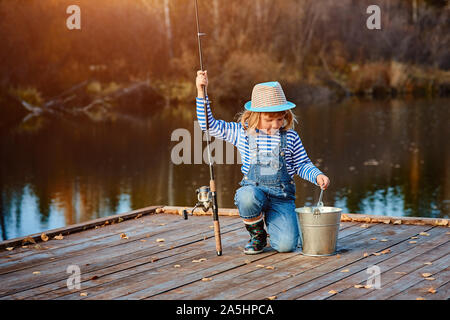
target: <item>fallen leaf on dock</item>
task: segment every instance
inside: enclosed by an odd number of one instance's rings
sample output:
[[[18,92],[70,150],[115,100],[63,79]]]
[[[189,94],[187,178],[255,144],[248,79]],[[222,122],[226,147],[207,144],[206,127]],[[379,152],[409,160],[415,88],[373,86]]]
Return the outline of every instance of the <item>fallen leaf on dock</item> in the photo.
[[[259,264],[255,266],[258,268],[263,268],[266,266]]]
[[[433,274],[429,273],[422,273],[422,275],[424,278],[429,277]]]
[[[197,260],[192,260],[192,262],[196,263],[208,260],[205,258],[201,258]]]
[[[407,272],[394,272],[397,274],[407,274]]]
[[[363,224],[359,227],[362,228],[369,228],[369,225],[367,224]]]
[[[273,270],[276,268],[272,266],[267,266],[266,269],[270,269]]]
[[[88,294],[87,292],[84,292],[80,293],[80,297],[81,296],[85,297],[89,295]]]
[[[178,264],[177,264],[173,266],[175,267],[173,268],[180,268],[182,266]]]
[[[40,271],[34,271],[33,274],[37,275],[41,273]]]
[[[339,272],[345,273],[351,271],[349,269],[345,269]]]
[[[363,255],[363,257],[368,257],[369,255],[366,251]]]
[[[13,247],[7,247],[6,250],[11,251],[15,248]]]
[[[58,240],[63,240],[63,238],[64,238],[62,234],[60,234],[56,236],[55,235],[53,239]]]
[[[266,299],[270,300],[274,300],[278,297],[276,295],[274,296],[270,296]]]
[[[402,221],[400,220],[396,220],[392,223],[395,225],[399,225],[402,224]]]
[[[125,233],[121,233],[120,236],[121,239],[128,239],[128,237]]]
[[[383,242],[387,242],[389,240],[387,239],[382,239],[379,241]]]
[[[328,290],[328,293],[333,294],[337,294],[338,292],[334,290],[330,290],[329,292]]]
[[[418,239],[418,237],[417,236],[413,236],[409,239]]]
[[[377,238],[375,237],[371,238],[369,239],[371,240],[377,240]]]
[[[429,236],[430,234],[426,232],[420,232],[419,235],[424,236]]]
[[[409,241],[410,244],[414,244],[418,242],[416,241]]]
[[[433,277],[426,277],[425,280],[432,281],[436,279]]]
[[[426,262],[423,264],[428,265],[432,265],[432,262]]]
[[[386,254],[391,252],[391,250],[390,249],[386,249],[380,252],[383,254]]]
[[[30,243],[36,244],[36,241],[30,236],[26,237],[26,238],[22,240],[22,245],[23,245],[29,242]]]
[[[358,284],[353,286],[356,288],[363,288],[364,286],[365,285],[360,285]]]
[[[435,294],[437,291],[433,288],[432,287],[428,289],[427,292],[430,293]]]
[[[42,233],[41,236],[41,240],[45,242],[48,241],[49,238],[48,237],[45,233]]]
[[[162,238],[158,238],[157,240],[156,238],[156,242],[163,242],[166,240]]]
[[[369,289],[373,288],[372,287],[372,285],[365,285],[364,288]]]
[[[348,217],[346,214],[342,214],[341,217],[341,221],[343,222],[347,222],[352,221],[352,218]]]
[[[213,278],[208,278],[204,277],[206,278],[201,278],[203,279],[201,280],[206,282],[207,281],[211,281],[212,279]]]
[[[425,300],[425,298],[421,297],[417,297],[416,300]]]

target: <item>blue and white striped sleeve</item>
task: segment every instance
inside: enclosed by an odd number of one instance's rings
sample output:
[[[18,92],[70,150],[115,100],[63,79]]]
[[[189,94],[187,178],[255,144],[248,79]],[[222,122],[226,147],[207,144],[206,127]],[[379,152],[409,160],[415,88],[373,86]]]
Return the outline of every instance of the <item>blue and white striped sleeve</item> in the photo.
[[[213,116],[211,111],[210,104],[208,97],[206,97],[207,105],[207,110],[209,126],[209,131],[211,136],[224,140],[237,146],[238,140],[238,135],[240,131],[241,124],[236,122],[227,122],[223,120],[216,120]],[[204,110],[204,100],[206,99],[196,97],[196,106],[197,118],[201,129],[204,131],[206,130],[206,120]]]
[[[317,176],[323,173],[312,163],[307,154],[304,148],[300,138],[297,132],[293,131],[294,135],[293,134],[294,138],[292,142],[293,144],[293,164],[296,172],[301,178],[306,180],[312,183],[317,185]]]

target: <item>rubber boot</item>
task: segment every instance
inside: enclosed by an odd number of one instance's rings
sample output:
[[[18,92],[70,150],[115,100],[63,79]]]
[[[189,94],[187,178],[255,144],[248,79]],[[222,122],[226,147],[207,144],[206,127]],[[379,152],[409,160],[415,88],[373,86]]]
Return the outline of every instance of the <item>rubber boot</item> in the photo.
[[[264,228],[264,220],[262,219],[256,223],[250,224],[245,223],[245,227],[250,234],[251,238],[246,246],[245,245],[244,252],[246,254],[257,254],[262,252],[264,248],[267,244],[267,234]]]

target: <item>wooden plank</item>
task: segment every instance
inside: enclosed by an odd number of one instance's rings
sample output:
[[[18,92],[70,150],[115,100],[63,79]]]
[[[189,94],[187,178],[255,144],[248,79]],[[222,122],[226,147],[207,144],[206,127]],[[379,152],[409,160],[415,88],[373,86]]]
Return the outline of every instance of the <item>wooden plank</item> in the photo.
[[[149,257],[154,254],[163,250],[168,250],[168,248],[161,249],[160,244],[156,243],[157,237],[165,237],[167,242],[174,241],[171,245],[174,247],[183,246],[187,238],[194,236],[196,240],[189,238],[189,241],[199,241],[203,240],[203,235],[199,234],[199,230],[195,230],[194,226],[198,226],[199,222],[192,221],[183,226],[192,226],[180,235],[179,231],[166,234],[162,233],[147,239],[144,235],[133,240],[124,240],[117,236],[117,240],[120,244],[99,249],[95,253],[95,255],[79,255],[58,260],[57,262],[49,261],[45,264],[40,265],[38,270],[30,268],[2,276],[2,287],[0,290],[0,296],[7,294],[15,293],[23,290],[42,285],[50,281],[54,282],[60,279],[67,279],[66,269],[68,265],[77,265],[82,267],[83,272],[87,272],[101,269],[111,265],[117,264],[145,256]],[[210,220],[208,222],[204,220],[206,225],[205,232],[210,235],[212,231],[206,226],[210,224]],[[40,277],[33,276],[32,271],[41,271]],[[139,240],[147,240],[147,242],[142,242]]]
[[[432,299],[435,300],[449,300],[450,298],[450,282],[446,282],[445,284],[441,286],[436,289],[436,293],[432,294],[433,293],[426,293],[428,294],[421,296],[424,297],[425,299],[429,299],[428,295],[432,296]],[[448,273],[446,276],[448,277]]]
[[[76,298],[80,297],[78,291],[88,291],[91,296],[97,292],[102,291],[102,287],[106,286],[121,279],[126,281],[133,282],[136,276],[141,272],[152,270],[152,272],[158,273],[162,269],[174,269],[174,265],[179,264],[181,269],[183,266],[179,260],[191,262],[200,255],[206,256],[212,252],[215,245],[214,241],[199,241],[173,249],[164,251],[152,256],[152,260],[146,257],[133,260],[92,272],[83,272],[81,275],[81,290],[69,290],[64,279],[60,281],[44,287],[36,288],[27,292],[22,292],[10,297],[14,299],[28,297],[35,299],[51,299],[60,298],[69,299],[71,295]],[[225,238],[236,239],[235,234],[236,230],[224,230],[223,234]],[[210,237],[214,237],[212,231]]]
[[[9,261],[5,262],[0,265],[0,274],[6,274],[11,272],[25,269],[47,263],[49,259],[53,260],[66,259],[67,257],[79,255],[87,255],[89,250],[93,251],[103,248],[123,243],[120,239],[120,234],[124,233],[131,238],[138,236],[146,235],[154,235],[174,229],[179,228],[178,224],[186,224],[179,220],[173,220],[177,225],[171,224],[169,229],[157,224],[149,223],[141,223],[146,221],[141,218],[140,222],[130,223],[123,222],[95,230],[97,234],[92,235],[91,231],[85,240],[82,233],[78,233],[67,236],[62,240],[48,240],[50,247],[42,245],[43,250],[36,250],[31,247],[21,250],[28,250],[15,254]]]
[[[8,278],[2,276],[3,282],[2,291],[12,287],[17,292],[30,286],[34,287],[53,281],[55,276],[63,279],[67,279],[67,275],[64,270],[68,265],[73,264],[79,265],[84,272],[117,264],[137,258],[142,257],[152,258],[150,257],[158,252],[170,250],[169,245],[176,247],[180,244],[183,245],[186,241],[198,241],[203,240],[204,236],[197,231],[192,231],[191,234],[185,233],[188,238],[184,236],[180,238],[178,230],[174,230],[170,235],[170,231],[167,235],[161,234],[166,238],[165,247],[160,247],[162,244],[157,243],[155,237],[151,238],[142,238],[148,241],[143,243],[138,240],[131,241],[127,240],[121,240],[124,244],[122,250],[118,250],[117,247],[105,247],[104,249],[98,250],[95,256],[78,256],[59,261],[45,264],[38,267],[22,271],[12,273],[8,283]],[[32,275],[32,271],[36,271],[37,269],[44,270],[41,275],[40,279]],[[205,233],[205,236],[212,236],[212,231],[205,225],[205,231],[209,231],[209,234]],[[176,242],[170,242],[173,238]],[[44,276],[49,273],[48,277]],[[123,252],[127,253],[125,256]]]
[[[277,271],[270,276],[265,276],[263,277],[256,271],[247,282],[237,279],[237,281],[243,284],[235,289],[230,288],[229,290],[225,291],[221,289],[214,297],[214,299],[247,299],[245,295],[250,295],[262,288],[269,288],[269,290],[262,290],[266,293],[271,292],[271,286],[276,286],[277,282],[287,281],[291,278],[313,269],[317,268],[330,262],[340,260],[347,255],[347,252],[354,250],[353,245],[362,239],[366,239],[370,233],[369,228],[362,229],[357,225],[358,232],[353,233],[347,237],[344,236],[338,243],[341,243],[340,255],[325,257],[311,257],[300,255],[294,257],[287,263],[273,264]],[[272,296],[276,294],[271,294],[266,296],[260,297],[257,299],[262,299],[268,296]],[[376,227],[380,228],[380,225],[372,225],[372,228]],[[341,233],[338,234],[341,238]]]
[[[49,262],[49,260],[56,262],[61,259],[66,260],[70,257],[74,257],[82,255],[87,256],[91,253],[96,254],[98,250],[102,250],[109,247],[113,248],[125,244],[124,239],[121,239],[120,235],[123,231],[119,229],[110,236],[102,237],[92,241],[84,241],[73,246],[67,245],[60,249],[51,250],[47,252],[43,252],[38,255],[27,256],[20,260],[2,264],[0,268],[0,274],[4,275],[12,272],[36,267]],[[178,229],[182,226],[186,226],[186,224],[178,220],[172,223],[167,227],[151,225],[147,226],[143,225],[138,228],[131,229],[127,234],[129,242],[137,241],[141,239],[158,236],[158,235]],[[70,244],[72,237],[67,237],[62,240],[54,240]]]
[[[311,293],[304,295],[299,294],[297,298],[308,299],[325,299],[329,298],[334,299],[354,299],[366,293],[368,289],[354,288],[354,285],[365,285],[368,278],[367,268],[375,265],[379,267],[382,273],[381,278],[382,284],[388,283],[389,279],[384,277],[388,273],[394,273],[389,271],[398,266],[406,265],[412,269],[412,261],[415,257],[422,256],[427,260],[428,254],[437,250],[443,254],[447,254],[441,250],[448,240],[443,236],[445,229],[436,227],[429,231],[430,236],[417,239],[417,244],[410,244],[408,239],[396,245],[389,247],[390,252],[379,256],[370,256],[360,262],[350,264],[338,270],[334,274],[326,274],[322,277],[326,282],[326,286],[317,285]],[[334,290],[337,294],[329,292]]]
[[[35,244],[28,245],[28,248],[22,248],[22,244],[11,251],[5,250],[0,251],[0,259],[10,260],[13,259],[18,259],[33,254],[38,254],[45,250],[46,252],[51,250],[69,246],[72,246],[83,242],[90,241],[104,237],[114,235],[120,230],[125,230],[122,232],[130,231],[136,228],[155,225],[161,223],[166,223],[169,221],[178,221],[181,219],[173,215],[148,215],[140,217],[136,216],[135,218],[121,221],[123,222],[113,222],[105,224],[91,228],[81,232],[72,233],[70,236],[70,241],[53,240],[51,237],[47,242],[38,243],[44,249],[40,250],[34,249]]]
[[[329,281],[336,281],[345,277],[347,274],[340,271],[347,269],[355,269],[359,271],[365,270],[369,267],[382,261],[389,258],[389,254],[381,254],[377,256],[373,256],[365,257],[361,254],[359,257],[355,256],[352,260],[348,260],[344,265],[337,268],[324,269],[323,272],[328,274],[322,276],[314,277],[309,281],[284,292],[279,295],[279,299],[295,299],[300,298],[309,292],[321,287],[326,286]],[[413,236],[417,232],[427,231],[431,228],[428,226],[408,226],[403,233],[400,233],[387,238],[386,245],[379,250],[370,252],[368,253],[374,252],[379,253],[385,250],[402,251],[409,244],[405,241],[410,237],[405,237],[405,235]],[[377,243],[381,244],[381,241],[375,241],[375,247]],[[397,226],[390,227],[397,229]]]
[[[269,292],[271,296],[276,296],[280,299],[288,299],[295,298],[296,293],[295,288],[313,281],[325,273],[331,272],[343,267],[355,261],[364,259],[363,252],[378,252],[384,250],[397,243],[421,231],[429,229],[429,227],[420,226],[392,225],[376,225],[368,229],[366,233],[360,234],[356,238],[349,237],[346,244],[349,250],[338,259],[332,259],[314,268],[309,268],[298,273],[291,277],[267,286],[263,286],[255,291],[236,298],[243,299],[263,299],[267,297]],[[388,242],[373,242],[369,237],[375,237],[380,238],[390,233]]]
[[[224,273],[216,277],[219,284],[209,290],[203,287],[199,288],[193,287],[189,293],[192,299],[202,299],[207,298],[201,294],[206,292],[208,299],[232,299],[235,295],[242,294],[242,291],[248,292],[260,287],[266,281],[270,280],[266,275],[267,270],[255,270],[254,265],[249,265],[248,268],[251,268],[250,272],[242,275],[239,274],[240,269],[236,271],[237,276],[232,272]],[[298,264],[300,264],[306,269],[312,266],[307,263],[323,263],[325,259],[332,259],[336,257],[325,257],[319,260],[299,254],[299,252],[295,252],[294,256],[280,262],[271,263],[270,265],[276,268],[277,272],[272,274],[279,277],[289,277],[293,273],[298,272]],[[347,228],[339,233],[340,240],[346,236],[354,235],[363,232],[367,232],[367,230],[361,228],[357,225],[352,224],[351,227]],[[189,297],[177,296],[174,291],[169,299],[181,299],[185,298],[189,299]],[[258,260],[258,264],[266,264],[265,259]],[[278,254],[277,257],[284,257],[286,254]],[[223,281],[231,273],[231,278]],[[187,289],[187,287],[183,287],[182,290]],[[287,270],[282,268],[287,266]],[[256,279],[258,281],[251,281]]]
[[[390,299],[395,300],[414,300],[418,298],[423,298],[427,300],[435,300],[437,299],[446,300],[450,299],[450,291],[448,287],[447,288],[444,286],[450,282],[450,268],[448,267],[443,270],[432,275],[435,280],[430,281],[424,279],[418,282],[410,287],[406,290],[394,296],[390,297]],[[435,293],[437,293],[440,292],[440,297],[438,298]]]
[[[444,270],[449,267],[450,258],[448,254],[443,257],[432,261],[432,265],[426,265],[418,269],[414,270],[414,272],[404,275],[396,280],[382,286],[382,290],[373,290],[365,295],[357,299],[369,300],[378,299],[389,299],[394,296],[406,290],[415,284],[423,280],[422,273],[428,273],[435,274]]]
[[[217,298],[218,291],[223,295],[218,298],[227,299],[226,295],[228,290],[235,292],[242,287],[247,288],[246,281],[257,280],[273,269],[258,268],[256,265],[272,266],[279,270],[281,266],[291,266],[297,263],[296,258],[303,257],[298,251],[291,253],[285,253],[267,257],[259,260],[255,263],[250,263],[237,269],[233,269],[214,276],[214,287],[207,283],[195,283],[184,286],[179,290],[172,290],[156,296],[153,296],[152,299],[206,299]],[[364,229],[359,228],[359,224],[349,223],[342,223],[339,235],[340,240],[346,236],[364,231]],[[278,274],[283,271],[277,271]]]
[[[109,221],[123,219],[125,220],[132,219],[139,215],[147,215],[156,213],[156,209],[163,206],[151,206],[121,214],[112,215],[107,217],[100,218],[60,228],[49,230],[45,232],[48,237],[52,238],[57,235],[61,234],[66,235],[73,233],[82,231],[102,225],[107,221]],[[38,243],[42,242],[41,237],[41,233],[37,233],[28,236],[11,239],[0,242],[0,249],[3,249],[7,247],[21,246],[24,239],[30,237]]]
[[[425,298],[432,299],[445,296],[448,289],[448,277],[449,251],[446,228],[440,227],[432,228],[432,224],[415,225],[378,223],[341,222],[338,245],[339,256],[321,257],[307,257],[296,252],[281,254],[268,247],[263,254],[251,256],[244,255],[242,250],[249,237],[242,225],[241,219],[232,215],[221,217],[222,240],[224,249],[224,256],[216,257],[214,246],[211,217],[195,216],[186,221],[175,215],[167,224],[159,228],[151,222],[169,216],[159,213],[136,220],[130,220],[102,228],[96,233],[94,229],[70,234],[64,240],[44,243],[56,246],[50,249],[39,251],[18,250],[12,253],[0,253],[0,259],[6,260],[7,265],[0,264],[0,272],[11,269],[2,275],[1,299],[211,299],[261,299],[275,295],[280,299],[307,298],[328,298],[329,294],[322,296],[323,290],[337,284],[346,286],[350,298],[350,281],[361,279],[369,265],[375,264],[382,267],[382,286],[390,290],[389,299],[414,298],[426,283],[422,276],[411,281],[407,276],[392,273],[406,265],[416,273],[423,268],[423,259],[430,259],[438,279],[434,281],[439,290]],[[81,290],[68,290],[66,283],[68,275],[65,268],[70,264],[80,265],[82,271]],[[419,237],[415,245],[409,244],[410,237],[422,231],[428,231],[429,237]],[[386,249],[392,250],[389,254],[364,257],[363,252],[378,252]],[[116,232],[125,230],[129,240],[120,239]],[[191,261],[201,258],[207,258],[204,262],[196,263]],[[80,292],[88,292],[88,297],[80,297]],[[149,229],[154,230],[150,237],[146,238]],[[345,268],[351,269],[349,273],[340,273]],[[157,238],[165,238],[163,243],[156,242]],[[379,241],[371,241],[371,237],[376,237]],[[41,271],[37,276],[32,271]],[[368,291],[368,297],[375,291]],[[201,280],[211,278],[208,282]],[[364,295],[356,296],[365,299]],[[330,297],[337,298],[340,294]]]
[[[358,213],[342,213],[341,218],[341,222],[349,222],[372,223],[381,223],[399,225],[399,224],[420,225],[445,226],[450,226],[450,220],[445,218],[408,217],[388,216],[370,215]],[[165,206],[159,210],[162,212],[170,214],[176,214],[181,215],[183,209],[187,209],[190,213],[193,207],[169,206]],[[221,216],[239,216],[238,209],[232,208],[220,208],[218,214]],[[193,214],[202,216],[207,215],[212,215],[212,211],[203,212],[202,210],[196,210]]]
[[[89,290],[89,295],[87,299],[116,299],[124,296],[131,299],[141,299],[142,295],[149,294],[151,295],[153,291],[159,292],[171,287],[177,287],[185,282],[198,281],[206,277],[211,277],[213,272],[217,272],[220,269],[228,269],[230,262],[239,265],[245,264],[246,259],[241,250],[232,250],[242,244],[242,235],[245,231],[241,228],[229,234],[224,234],[223,248],[224,252],[230,252],[219,257],[214,252],[210,250],[201,255],[197,255],[195,259],[205,258],[205,261],[194,263],[192,258],[180,260],[175,262],[183,267],[180,268],[168,268],[164,267],[144,270],[138,273],[134,273],[131,277],[122,278],[117,281],[110,282],[105,285],[96,287]],[[258,259],[268,254],[276,254],[272,251],[259,255],[247,259]],[[65,298],[80,299],[75,295],[63,297]],[[209,247],[212,243],[204,243]]]
[[[243,248],[243,244],[247,243],[246,242],[246,237],[248,237],[246,233],[246,232],[242,226],[239,228],[241,233],[242,234],[246,236],[242,239],[242,236],[240,240],[238,236],[238,241],[242,246],[237,250],[237,252],[241,253]],[[89,295],[92,297],[96,297],[94,298],[96,299],[100,298],[97,296],[92,296],[93,292]],[[110,294],[110,290],[105,290],[103,291],[107,291],[108,294]],[[238,223],[241,224],[240,219],[236,219],[240,222]],[[120,291],[122,291],[122,289],[117,290]],[[127,292],[131,292],[129,289]],[[175,270],[178,272],[179,272],[179,270]],[[104,298],[105,297],[100,297],[102,298]],[[118,285],[113,285],[116,286]],[[134,287],[133,289],[135,289]],[[78,298],[77,296],[76,298]]]

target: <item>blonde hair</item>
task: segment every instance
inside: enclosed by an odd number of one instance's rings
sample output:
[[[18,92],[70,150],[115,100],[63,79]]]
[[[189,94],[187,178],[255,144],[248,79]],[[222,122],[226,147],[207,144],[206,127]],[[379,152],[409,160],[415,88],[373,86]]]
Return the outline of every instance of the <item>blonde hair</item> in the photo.
[[[245,130],[250,130],[250,132],[254,132],[254,131],[258,126],[260,122],[261,116],[263,114],[268,115],[273,118],[284,116],[284,124],[281,129],[286,131],[294,128],[294,124],[297,120],[294,114],[291,110],[288,110],[276,112],[257,112],[246,110],[238,114],[238,122],[240,122]]]

